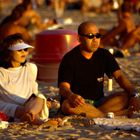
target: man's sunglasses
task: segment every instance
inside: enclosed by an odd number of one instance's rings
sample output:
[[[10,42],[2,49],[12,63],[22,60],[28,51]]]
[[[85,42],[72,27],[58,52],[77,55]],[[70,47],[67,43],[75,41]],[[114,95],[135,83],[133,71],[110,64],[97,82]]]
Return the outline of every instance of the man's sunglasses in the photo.
[[[95,37],[98,39],[102,37],[103,36],[99,33],[94,34],[90,33],[91,34],[79,34],[80,36],[84,36],[88,38],[89,39],[93,39]]]
[[[28,48],[24,48],[26,49],[22,49],[16,51],[21,52],[23,50],[26,52],[30,49]]]

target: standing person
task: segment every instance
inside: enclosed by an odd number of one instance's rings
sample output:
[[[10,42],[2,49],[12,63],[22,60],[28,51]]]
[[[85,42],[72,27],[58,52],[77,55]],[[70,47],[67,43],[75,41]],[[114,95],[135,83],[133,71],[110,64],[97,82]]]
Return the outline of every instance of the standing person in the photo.
[[[57,19],[58,18],[62,17],[65,9],[66,4],[66,0],[54,0],[56,1],[52,1],[54,8]]]
[[[94,23],[90,21],[86,21],[81,24],[78,28],[78,37],[80,44],[73,49],[64,56],[62,60],[59,68],[58,77],[58,85],[60,89],[60,94],[62,98],[62,102],[61,109],[63,113],[68,114],[83,114],[89,117],[104,117],[109,112],[113,112],[117,115],[122,115],[126,113],[129,106],[130,101],[135,101],[135,94],[137,94],[134,89],[134,88],[130,82],[123,74],[118,64],[112,55],[106,49],[100,48],[100,44],[101,36],[97,27]],[[111,95],[107,97],[104,96],[103,88],[104,78],[104,74],[108,76],[113,76],[120,86],[124,91]],[[130,103],[132,107],[134,104],[134,110],[140,109],[140,101],[138,100],[134,103]],[[86,103],[86,99],[90,99],[94,102],[92,106]]]
[[[46,99],[43,95],[38,92],[38,85],[36,81],[37,73],[37,66],[34,64],[26,61],[27,56],[28,58],[29,50],[34,47],[29,45],[24,42],[22,37],[21,34],[14,34],[6,37],[2,42],[0,46],[0,99],[0,111],[5,113],[9,118],[13,118],[20,121],[26,121],[30,122],[34,124],[39,124],[47,120],[49,115],[47,103]]]

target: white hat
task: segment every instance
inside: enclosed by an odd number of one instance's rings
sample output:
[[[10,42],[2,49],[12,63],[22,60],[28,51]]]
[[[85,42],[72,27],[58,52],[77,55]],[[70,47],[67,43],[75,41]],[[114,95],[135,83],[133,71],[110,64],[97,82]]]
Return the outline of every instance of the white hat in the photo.
[[[21,42],[10,46],[8,49],[9,50],[10,50],[14,51],[23,49],[28,48],[34,48],[34,47],[23,42]]]

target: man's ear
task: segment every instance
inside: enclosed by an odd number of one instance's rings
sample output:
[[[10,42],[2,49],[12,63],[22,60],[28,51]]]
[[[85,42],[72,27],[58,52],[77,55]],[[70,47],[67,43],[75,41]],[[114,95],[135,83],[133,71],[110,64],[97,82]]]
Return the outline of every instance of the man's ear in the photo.
[[[78,42],[81,42],[81,38],[78,34],[77,37]]]

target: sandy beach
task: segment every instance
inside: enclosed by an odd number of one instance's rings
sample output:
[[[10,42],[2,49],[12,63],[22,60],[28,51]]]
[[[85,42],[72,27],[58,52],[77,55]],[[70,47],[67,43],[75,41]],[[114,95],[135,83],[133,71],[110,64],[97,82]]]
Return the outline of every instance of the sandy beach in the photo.
[[[27,124],[28,123],[9,123],[8,129],[0,129],[0,140],[33,140],[31,139],[38,140],[91,140],[95,139],[100,140],[140,140],[140,113],[135,113],[132,119],[121,117],[116,117],[112,119],[108,118],[98,119],[90,119],[85,117],[79,116],[66,116],[62,118],[63,121],[57,126],[51,126],[46,123],[39,126]],[[84,16],[77,10],[66,10],[62,18],[57,19],[61,25],[65,29],[69,29],[76,30],[79,23],[85,20],[89,19],[94,21],[99,27],[109,29],[115,25],[117,20],[115,13],[104,14],[100,15],[92,13],[90,13]],[[137,89],[140,90],[140,56],[136,55],[133,51],[132,55],[128,57],[120,58],[116,58],[121,67],[123,71],[129,79],[129,80],[133,82]],[[38,81],[39,85],[39,89],[46,97],[50,97],[55,99],[59,101],[59,97],[58,90],[56,82],[51,83],[47,83],[43,81]],[[38,11],[41,15],[43,19],[47,18],[54,17],[54,12],[50,9],[44,6],[38,9]],[[113,79],[113,90],[111,93],[121,90],[117,83]],[[54,116],[57,110],[50,110],[50,116]],[[140,21],[139,15],[134,15],[136,22]],[[107,79],[105,82],[105,92],[110,94],[107,90]],[[64,22],[70,20],[73,22],[71,24]]]

